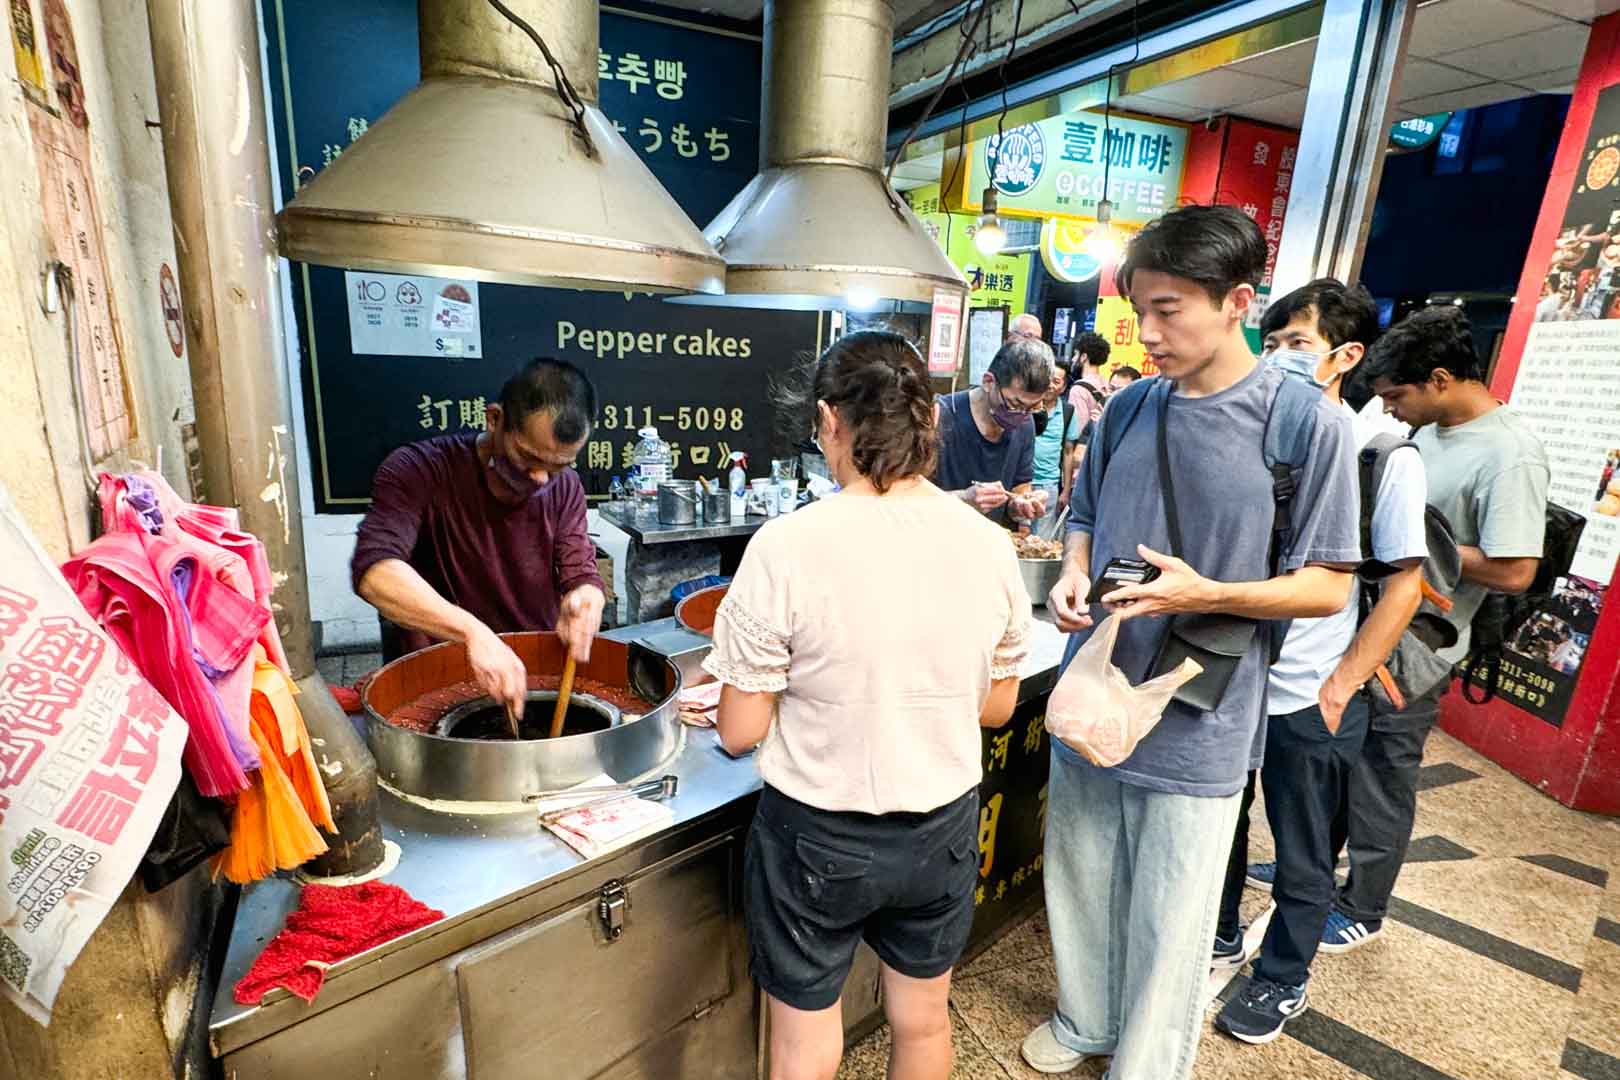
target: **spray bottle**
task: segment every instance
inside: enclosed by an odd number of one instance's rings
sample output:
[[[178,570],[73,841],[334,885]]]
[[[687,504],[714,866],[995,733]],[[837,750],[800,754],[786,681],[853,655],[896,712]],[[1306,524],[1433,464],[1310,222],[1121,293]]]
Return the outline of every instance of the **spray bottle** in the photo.
[[[730,498],[731,518],[733,522],[741,522],[746,516],[746,498],[748,489],[747,468],[747,457],[742,451],[731,452],[730,459],[732,466],[728,475],[728,489]]]

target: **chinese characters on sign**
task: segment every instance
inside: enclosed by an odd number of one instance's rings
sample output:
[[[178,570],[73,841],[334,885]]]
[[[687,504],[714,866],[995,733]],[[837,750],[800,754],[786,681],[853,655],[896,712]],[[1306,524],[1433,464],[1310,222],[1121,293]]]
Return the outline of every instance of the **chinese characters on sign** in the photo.
[[[8,856],[3,878],[12,913],[0,927],[0,993],[42,1023],[47,1020],[64,974],[119,894],[145,851],[178,780],[187,727],[153,688],[139,678],[114,644],[91,619],[0,490],[0,564],[7,567],[6,584],[0,587],[0,850]]]
[[[1177,205],[1186,160],[1187,128],[1176,123],[1089,112],[1062,114],[985,139],[982,153],[972,155],[967,193],[978,193],[990,182],[997,188],[1001,211],[1094,218],[1098,201],[1104,197],[1105,177],[1115,223],[1142,225]]]
[[[1003,905],[1021,906],[1041,895],[1047,783],[1050,743],[1045,727],[1045,694],[1020,706],[1005,728],[982,732],[984,776],[979,789],[980,812],[978,833],[979,883],[975,889],[975,908],[985,909]],[[972,941],[976,941],[1006,920],[1006,911],[982,910],[976,913]]]

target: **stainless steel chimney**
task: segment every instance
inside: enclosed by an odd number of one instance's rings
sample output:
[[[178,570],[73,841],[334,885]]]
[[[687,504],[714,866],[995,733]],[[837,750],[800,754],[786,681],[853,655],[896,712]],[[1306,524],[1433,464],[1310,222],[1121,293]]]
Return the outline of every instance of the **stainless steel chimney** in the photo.
[[[803,308],[863,308],[888,299],[914,310],[932,304],[935,288],[966,292],[964,278],[888,184],[883,173],[894,13],[888,0],[767,0],[760,174],[709,224],[705,234],[726,261],[726,296],[687,298],[694,303]]]
[[[586,144],[537,44],[487,0],[419,0],[422,82],[295,196],[278,217],[280,252],[290,259],[354,268],[559,287],[666,292],[717,292],[722,288],[723,264],[697,229],[598,108],[598,6],[595,0],[504,0],[509,8],[539,31],[577,92]]]

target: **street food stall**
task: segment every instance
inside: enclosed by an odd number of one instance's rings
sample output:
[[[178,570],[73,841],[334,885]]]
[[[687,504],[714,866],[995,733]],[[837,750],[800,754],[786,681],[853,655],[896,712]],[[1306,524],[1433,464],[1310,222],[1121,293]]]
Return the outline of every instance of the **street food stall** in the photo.
[[[552,1078],[687,1074],[726,1079],[756,1076],[760,1006],[749,975],[738,883],[745,838],[761,782],[752,760],[724,753],[713,730],[682,726],[672,711],[687,669],[669,655],[701,658],[708,640],[667,619],[610,631],[582,675],[661,695],[637,720],[597,706],[605,725],[551,742],[462,739],[457,724],[476,723],[477,691],[465,689],[465,661],[458,647],[441,644],[380,670],[367,687],[367,735],[380,763],[382,832],[398,859],[386,877],[445,918],[331,967],[313,1003],[274,990],[255,1006],[238,1005],[230,992],[299,902],[299,881],[272,877],[243,891],[210,1024],[210,1046],[230,1076],[272,1079],[310,1076],[473,1077],[529,1076],[541,1060]],[[979,904],[968,954],[981,950],[1039,901],[1048,738],[1041,723],[1064,643],[1055,626],[1039,621],[1016,712],[1006,728],[984,732]],[[600,773],[619,783],[668,774],[678,779],[663,828],[599,857],[586,859],[538,824],[536,808],[521,799],[531,788],[567,786]],[[846,990],[846,1026],[856,1035],[878,1022],[876,964],[868,954]],[[561,666],[561,649],[549,635],[521,635],[517,647],[534,676],[531,698],[546,703],[556,694],[540,685]],[[423,699],[439,717],[415,733],[391,722]]]

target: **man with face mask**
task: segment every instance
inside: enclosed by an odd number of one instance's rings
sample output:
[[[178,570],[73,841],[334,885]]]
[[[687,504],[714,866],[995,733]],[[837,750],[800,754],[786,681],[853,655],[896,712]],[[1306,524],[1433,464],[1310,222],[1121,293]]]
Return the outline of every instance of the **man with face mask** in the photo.
[[[524,663],[496,635],[508,632],[556,629],[575,659],[586,662],[601,621],[605,594],[587,529],[583,484],[572,466],[588,437],[597,406],[595,390],[582,371],[565,361],[535,359],[505,383],[497,402],[487,407],[485,432],[442,436],[402,446],[387,457],[375,476],[372,506],[360,527],[351,567],[354,591],[405,632],[402,652],[440,641],[465,643],[478,684],[496,700],[521,711],[527,691]]]
[[[1419,607],[1427,542],[1425,526],[1426,483],[1423,462],[1413,447],[1391,451],[1376,495],[1369,530],[1372,550],[1362,554],[1395,571],[1382,581],[1379,599],[1363,621],[1357,591],[1336,615],[1293,621],[1268,676],[1266,741],[1261,777],[1277,860],[1259,871],[1270,876],[1275,906],[1249,985],[1216,1017],[1216,1027],[1243,1042],[1266,1043],[1306,1007],[1305,985],[1334,902],[1336,857],[1332,824],[1370,728],[1369,698],[1361,689],[1387,659]],[[1340,395],[1344,383],[1378,332],[1376,303],[1364,288],[1320,278],[1270,304],[1262,320],[1263,363],[1321,390],[1325,399],[1349,420],[1357,451],[1372,442],[1379,429],[1358,419]],[[1248,848],[1249,811],[1256,791],[1253,772],[1242,797],[1212,955],[1213,967],[1236,970],[1251,957],[1239,919]]]
[[[979,386],[939,398],[940,455],[933,483],[973,506],[982,514],[1003,516],[1012,524],[1027,524],[1046,512],[1046,492],[1033,490],[1035,428],[1031,413],[1042,407],[1057,363],[1050,347],[1038,339],[1019,335],[1009,337],[992,361]]]

